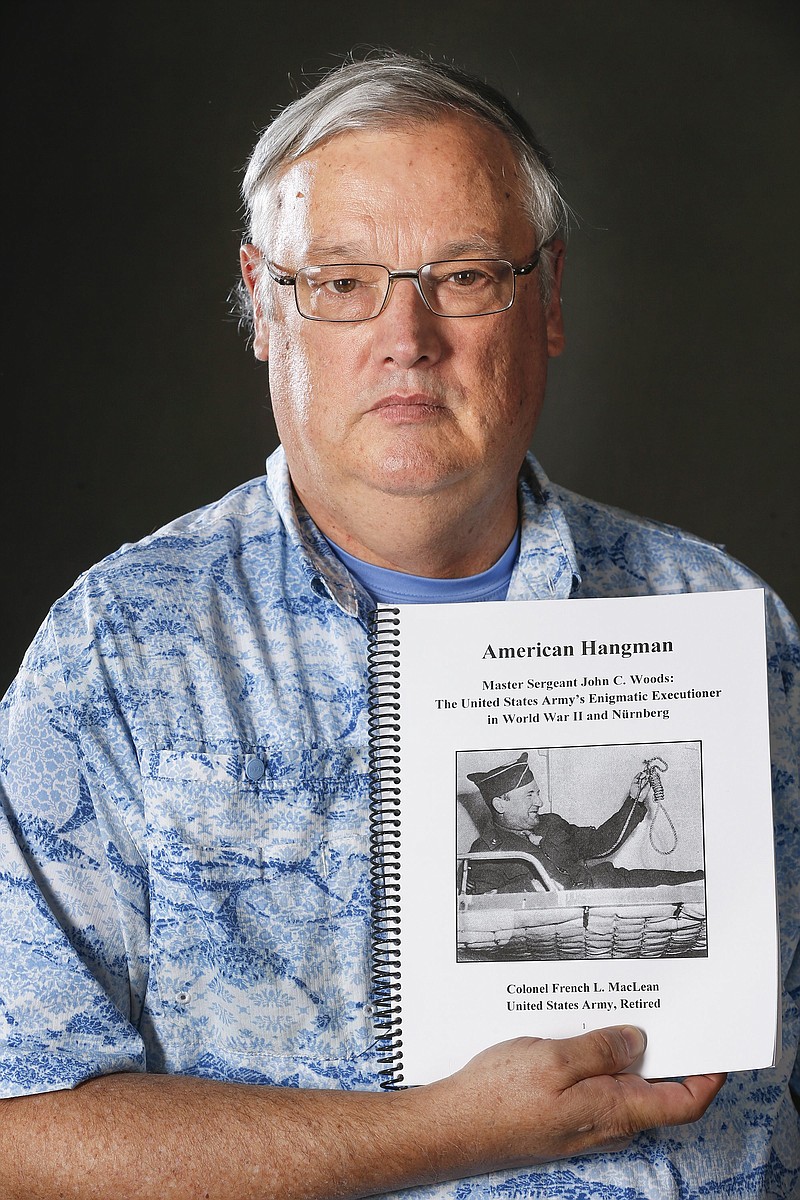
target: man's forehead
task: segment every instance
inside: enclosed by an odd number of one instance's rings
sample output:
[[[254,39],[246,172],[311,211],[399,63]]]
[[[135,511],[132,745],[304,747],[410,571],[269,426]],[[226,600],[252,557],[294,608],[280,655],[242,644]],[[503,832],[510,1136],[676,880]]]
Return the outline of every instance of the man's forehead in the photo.
[[[373,123],[335,133],[319,142],[287,166],[287,172],[298,164],[313,161],[337,167],[342,159],[346,159],[348,167],[359,160],[368,166],[380,148],[389,145],[394,149],[400,146],[417,146],[438,156],[443,164],[469,156],[507,169],[508,165],[517,166],[510,142],[503,131],[470,114],[444,112],[427,119],[392,118],[388,115],[384,121],[379,115]],[[404,164],[402,158],[395,158],[395,166],[400,170]]]
[[[508,225],[527,221],[521,202],[517,164],[505,135],[469,118],[455,118],[349,131],[335,135],[286,167],[276,189],[276,233],[282,241],[298,243],[321,261],[355,261],[384,225],[426,233],[442,257],[503,256],[509,254]]]
[[[480,258],[497,258],[508,252],[508,247],[501,239],[488,233],[476,232],[469,236],[451,240],[441,239],[438,243],[439,253],[443,259]],[[354,239],[350,241],[334,237],[328,231],[322,231],[319,235],[310,237],[306,248],[314,258],[320,258],[332,263],[357,261],[355,256],[363,252],[364,243]]]

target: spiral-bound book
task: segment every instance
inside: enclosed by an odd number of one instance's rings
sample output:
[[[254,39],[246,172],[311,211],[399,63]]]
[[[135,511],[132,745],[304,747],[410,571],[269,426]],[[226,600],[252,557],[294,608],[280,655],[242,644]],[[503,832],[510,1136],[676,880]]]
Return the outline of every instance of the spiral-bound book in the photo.
[[[370,637],[370,728],[375,999],[386,1088],[423,1083],[448,1075],[485,1047],[516,1036],[564,1037],[609,1024],[634,1023],[647,1032],[647,1051],[637,1069],[650,1078],[773,1066],[779,1034],[777,914],[774,869],[763,592],[755,590],[638,598],[379,607]]]

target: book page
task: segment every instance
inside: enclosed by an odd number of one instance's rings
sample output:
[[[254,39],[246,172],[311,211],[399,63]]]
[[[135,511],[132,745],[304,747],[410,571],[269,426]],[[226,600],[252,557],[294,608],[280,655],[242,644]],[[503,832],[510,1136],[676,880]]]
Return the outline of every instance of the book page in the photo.
[[[648,1049],[637,1069],[651,1077],[764,1067],[775,1060],[778,967],[762,591],[743,591],[640,598],[400,607],[400,995],[404,1083],[419,1084],[447,1075],[488,1045],[521,1035],[558,1038],[610,1024],[632,1023],[646,1030]]]

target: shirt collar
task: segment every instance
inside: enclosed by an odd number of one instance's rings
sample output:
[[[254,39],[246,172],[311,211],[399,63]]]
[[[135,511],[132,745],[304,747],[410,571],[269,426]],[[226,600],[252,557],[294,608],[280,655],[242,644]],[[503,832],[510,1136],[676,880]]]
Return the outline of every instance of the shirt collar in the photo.
[[[521,523],[521,543],[519,556],[508,591],[507,600],[534,599],[568,599],[581,583],[575,546],[567,520],[544,471],[533,455],[528,454],[520,472],[519,488]]]
[[[532,455],[528,455],[521,470],[519,485],[521,524],[520,552],[510,583],[507,599],[567,599],[580,583],[576,552],[567,521],[543,470]],[[344,613],[364,619],[374,606],[372,600],[336,556],[293,491],[283,447],[279,446],[266,462],[267,488],[283,523],[289,541],[297,549],[310,586],[318,595],[327,592]]]
[[[267,461],[266,470],[267,488],[284,526],[289,543],[299,552],[298,557],[312,590],[317,594],[327,593],[347,615],[365,618],[375,606],[372,600],[335,555],[293,490],[283,447],[279,445]]]

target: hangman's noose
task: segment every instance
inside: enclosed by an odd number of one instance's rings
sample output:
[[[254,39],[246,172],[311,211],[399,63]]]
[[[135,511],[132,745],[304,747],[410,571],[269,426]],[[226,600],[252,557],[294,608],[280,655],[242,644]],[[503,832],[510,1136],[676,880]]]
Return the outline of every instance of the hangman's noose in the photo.
[[[657,805],[657,811],[650,824],[649,831],[649,838],[652,849],[657,853],[663,856],[667,856],[673,853],[678,843],[677,831],[670,815],[664,804],[664,791],[661,773],[668,770],[668,765],[659,755],[652,758],[644,760],[644,767],[638,778],[642,781],[642,787],[649,783]],[[663,814],[668,824],[672,837],[672,845],[667,849],[663,849],[657,845],[654,838],[653,831],[659,813]]]

